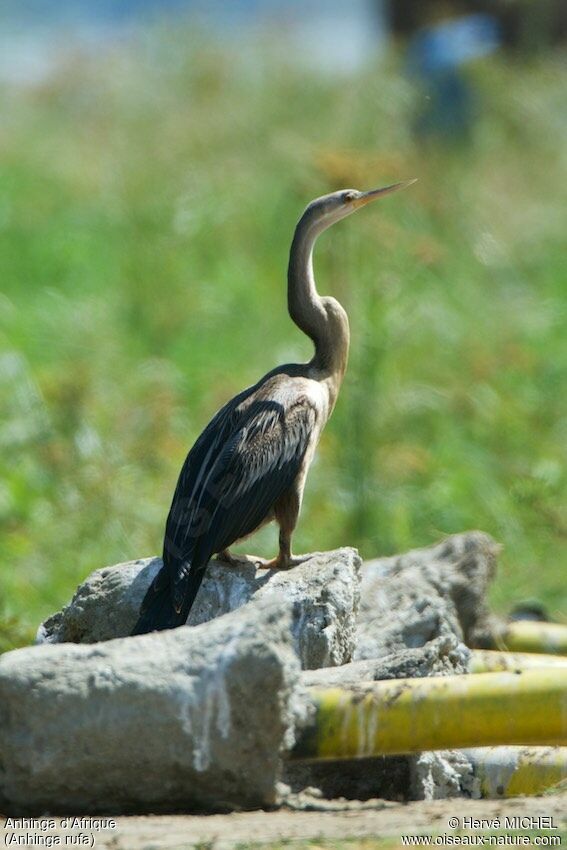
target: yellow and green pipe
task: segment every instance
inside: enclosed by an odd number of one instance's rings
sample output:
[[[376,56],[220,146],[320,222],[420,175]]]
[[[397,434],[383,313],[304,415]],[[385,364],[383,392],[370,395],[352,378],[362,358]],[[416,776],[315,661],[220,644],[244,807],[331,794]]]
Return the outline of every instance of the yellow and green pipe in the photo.
[[[471,651],[468,666],[468,673],[499,672],[509,671],[515,672],[548,667],[567,669],[567,656],[527,652],[513,652],[490,650],[476,649]]]
[[[310,693],[316,709],[313,722],[301,733],[292,757],[308,759],[334,759],[403,754],[429,750],[501,745],[567,746],[567,668],[558,666],[514,672],[491,672],[469,675],[393,680],[368,683],[350,689],[332,688],[311,688]]]
[[[478,794],[484,798],[527,796],[538,795],[567,781],[567,747],[489,747],[468,749],[464,751],[472,766],[477,783]]]
[[[556,623],[525,620],[506,623],[496,628],[493,633],[491,643],[487,648],[519,652],[536,653],[548,653],[567,656],[567,625]]]

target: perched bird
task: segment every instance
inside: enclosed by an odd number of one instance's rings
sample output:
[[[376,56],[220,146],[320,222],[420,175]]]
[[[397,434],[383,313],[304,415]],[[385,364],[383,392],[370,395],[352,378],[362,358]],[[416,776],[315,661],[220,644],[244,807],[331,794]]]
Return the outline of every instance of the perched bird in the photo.
[[[324,230],[370,202],[410,185],[414,180],[364,192],[351,189],[334,192],[310,202],[297,225],[291,247],[288,272],[288,309],[292,320],[314,342],[314,356],[308,363],[283,365],[276,368],[224,405],[215,415],[188,454],[181,471],[166,524],[162,567],[145,595],[133,635],[176,627],[185,623],[200,586],[209,560],[215,554],[230,565],[237,562],[227,548],[274,519],[279,524],[279,555],[261,565],[269,569],[287,569],[302,560],[292,555],[291,540],[299,515],[306,478],[321,432],[332,412],[346,370],[350,337],[347,313],[335,298],[319,296],[314,280],[312,258],[315,241]]]

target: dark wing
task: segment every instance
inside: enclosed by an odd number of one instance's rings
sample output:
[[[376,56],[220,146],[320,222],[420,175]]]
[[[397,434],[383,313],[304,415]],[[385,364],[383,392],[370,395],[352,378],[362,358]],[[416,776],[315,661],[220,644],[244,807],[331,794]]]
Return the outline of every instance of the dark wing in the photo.
[[[192,448],[182,468],[167,521],[163,555],[164,565],[148,589],[141,606],[139,618],[131,634],[140,634],[155,630],[173,628],[184,623],[199,589],[210,556],[254,531],[270,513],[274,504],[292,484],[300,471],[303,459],[314,435],[318,415],[316,405],[292,383],[278,377],[244,391],[218,412]]]
[[[279,400],[260,398],[227,411],[209,426],[207,440],[198,441],[183,467],[168,519],[164,547],[164,559],[172,586],[175,607],[179,608],[186,600],[187,590],[197,577],[195,573],[204,570],[212,554],[230,546],[234,541],[253,532],[269,514],[274,504],[292,484],[299,473],[316,424],[317,410],[306,395],[275,393]]]

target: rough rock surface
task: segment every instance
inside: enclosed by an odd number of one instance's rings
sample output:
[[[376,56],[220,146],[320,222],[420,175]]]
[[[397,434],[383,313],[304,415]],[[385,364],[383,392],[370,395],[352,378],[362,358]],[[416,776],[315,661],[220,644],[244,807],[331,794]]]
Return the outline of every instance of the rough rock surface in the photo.
[[[476,531],[451,536],[436,546],[412,551],[402,555],[367,562],[363,567],[361,587],[361,605],[358,622],[358,635],[355,660],[375,659],[387,656],[406,648],[420,648],[435,638],[454,636],[468,644],[473,644],[476,631],[484,632],[488,618],[486,591],[494,572],[499,546],[486,534]]]
[[[95,812],[233,809],[275,805],[312,787],[322,800],[343,797],[351,800],[433,798],[474,793],[472,768],[465,754],[454,751],[395,757],[315,762],[287,762],[280,771],[280,754],[293,744],[294,729],[311,709],[305,691],[310,686],[352,686],[360,681],[464,673],[471,645],[490,627],[485,599],[499,547],[483,532],[455,535],[433,547],[366,563],[362,575],[362,607],[357,621],[360,558],[351,548],[316,554],[290,572],[267,572],[246,561],[234,568],[212,561],[186,628],[128,639],[146,589],[162,564],[157,557],[97,570],[80,586],[68,606],[40,626],[37,647],[8,654],[0,659],[0,809],[14,814],[43,811]]]
[[[341,665],[351,660],[355,641],[356,620],[359,598],[359,570],[361,562],[356,550],[344,548],[329,552],[315,553],[303,563],[289,571],[268,571],[258,568],[251,562],[243,562],[234,568],[212,560],[188,620],[189,625],[201,624],[240,607],[252,599],[263,599],[275,594],[282,595],[293,602],[293,621],[292,628],[296,649],[304,669]],[[42,624],[38,632],[38,643],[92,643],[129,635],[136,621],[144,593],[163,563],[160,558],[148,558],[96,570],[80,585],[69,604]]]
[[[447,750],[445,751],[425,752],[410,758],[410,798],[414,800],[430,800],[445,799],[464,796],[468,798],[479,796],[474,774],[474,765],[464,750]]]
[[[467,666],[471,651],[452,635],[446,635],[428,642],[424,647],[417,649],[404,649],[381,658],[356,661],[338,667],[307,670],[302,674],[302,681],[305,686],[332,687],[347,687],[366,681],[374,681],[405,678],[418,678],[430,676],[449,675],[467,672]]]
[[[260,807],[275,803],[281,751],[293,744],[295,722],[307,710],[299,683],[299,665],[291,640],[292,605],[282,598],[262,598],[208,624],[92,645],[37,646],[9,652],[0,658],[0,809],[7,814],[51,812],[105,813],[142,811],[211,810]]]

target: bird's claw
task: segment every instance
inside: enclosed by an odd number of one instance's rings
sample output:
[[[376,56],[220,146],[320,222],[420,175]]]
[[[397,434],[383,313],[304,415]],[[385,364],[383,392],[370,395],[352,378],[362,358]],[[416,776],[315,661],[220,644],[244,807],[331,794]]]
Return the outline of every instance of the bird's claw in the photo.
[[[227,566],[232,568],[239,567],[249,562],[248,556],[234,556],[227,550],[224,551],[220,552],[215,556],[215,560]]]
[[[259,556],[249,555],[234,556],[226,550],[216,555],[215,560],[229,567],[241,567],[247,564],[252,564],[257,568],[269,570],[287,570],[304,562],[310,556],[288,556],[280,554],[272,559],[266,559]]]
[[[304,562],[308,556],[282,556],[281,554],[271,560],[261,559],[259,558],[255,559],[256,566],[262,569],[271,570],[288,570]]]

